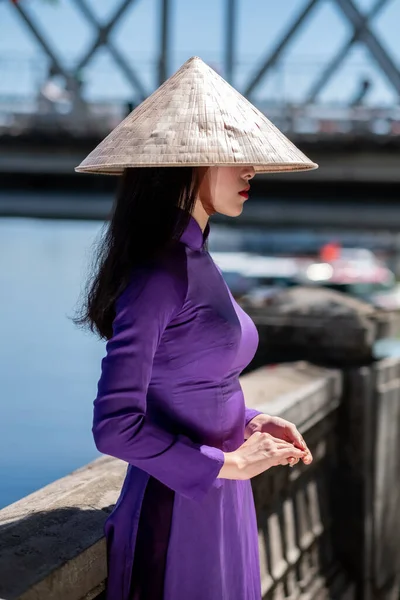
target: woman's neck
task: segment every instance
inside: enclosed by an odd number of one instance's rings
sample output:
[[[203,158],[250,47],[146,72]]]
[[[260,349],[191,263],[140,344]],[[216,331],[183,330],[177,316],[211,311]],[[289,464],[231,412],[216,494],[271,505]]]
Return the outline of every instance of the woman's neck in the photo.
[[[203,204],[202,203],[199,199],[197,199],[193,210],[192,215],[194,218],[198,223],[202,231],[204,232],[204,231],[209,219],[209,215],[204,208]]]

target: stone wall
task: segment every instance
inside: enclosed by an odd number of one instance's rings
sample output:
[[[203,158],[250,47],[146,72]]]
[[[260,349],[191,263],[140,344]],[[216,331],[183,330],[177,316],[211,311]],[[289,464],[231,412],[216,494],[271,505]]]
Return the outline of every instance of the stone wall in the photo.
[[[269,298],[267,305],[254,305],[249,302],[242,303],[244,308],[252,318],[258,329],[260,341],[256,356],[246,371],[250,371],[260,366],[272,363],[291,362],[299,360],[306,360],[312,363],[335,367],[368,365],[374,361],[373,349],[376,339],[399,336],[400,332],[400,311],[382,311],[367,303],[332,290],[321,288],[293,287]]]
[[[269,368],[262,368],[243,377],[242,382],[246,397],[257,398],[257,407],[268,414],[278,414],[296,423],[315,457],[312,465],[306,468],[301,462],[293,468],[281,467],[269,470],[252,480],[258,521],[263,598],[277,600],[287,598],[354,598],[354,584],[338,560],[332,540],[334,523],[332,516],[331,494],[332,478],[337,458],[337,441],[336,434],[338,410],[342,399],[342,377],[340,372],[316,367],[303,363]]]
[[[286,589],[296,593],[301,589],[328,589],[334,573],[341,573],[332,558],[330,506],[328,501],[329,493],[330,463],[335,455],[334,427],[341,396],[341,376],[339,372],[301,363],[273,368],[262,368],[243,376],[241,380],[248,405],[280,415],[296,422],[316,455],[312,467],[277,468],[252,480],[258,516],[263,587],[265,598],[280,598]],[[117,499],[126,469],[126,464],[110,457],[101,458],[0,511],[0,597],[5,600],[85,600],[100,599],[106,576],[106,563],[103,527],[106,516]]]
[[[399,485],[394,484],[400,476],[400,360],[396,358],[375,359],[375,343],[382,338],[398,338],[400,329],[400,311],[382,311],[366,303],[327,289],[311,288],[292,288],[268,299],[264,306],[244,305],[245,309],[252,317],[258,328],[260,339],[259,348],[249,370],[261,365],[303,359],[325,367],[340,369],[342,376],[343,389],[337,414],[329,465],[331,519],[334,524],[332,540],[336,558],[354,583],[357,600],[398,600],[400,596],[400,505]]]
[[[106,572],[105,543],[102,530],[107,515],[116,501],[126,469],[126,464],[110,457],[102,457],[88,465],[10,505],[0,511],[0,599],[5,600],[93,600],[104,587]]]

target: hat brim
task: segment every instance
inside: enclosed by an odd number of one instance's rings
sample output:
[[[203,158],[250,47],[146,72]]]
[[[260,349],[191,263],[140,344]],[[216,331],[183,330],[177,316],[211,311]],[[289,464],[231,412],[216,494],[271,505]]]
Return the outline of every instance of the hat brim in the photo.
[[[253,167],[256,173],[270,173],[291,172],[308,171],[317,169],[319,165],[315,163],[295,163],[291,164],[283,163],[279,163],[264,165],[255,165],[235,163],[211,164],[208,162],[203,164],[199,163],[181,163],[155,164],[127,164],[122,167],[121,165],[94,166],[79,166],[75,168],[75,172],[84,173],[100,174],[109,175],[122,175],[126,168],[145,167],[143,168],[160,167],[202,167],[206,166],[223,167],[232,167],[249,166]]]

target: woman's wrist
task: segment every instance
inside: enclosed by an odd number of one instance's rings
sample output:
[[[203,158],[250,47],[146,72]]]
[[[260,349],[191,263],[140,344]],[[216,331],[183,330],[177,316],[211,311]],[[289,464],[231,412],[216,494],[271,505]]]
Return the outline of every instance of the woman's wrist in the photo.
[[[238,479],[240,470],[238,458],[235,452],[224,452],[224,463],[217,477],[217,478],[230,479]]]
[[[261,421],[265,423],[265,417],[267,416],[263,413],[257,415],[252,419],[248,422],[245,428],[245,439],[248,439],[251,435],[257,431],[261,431]]]

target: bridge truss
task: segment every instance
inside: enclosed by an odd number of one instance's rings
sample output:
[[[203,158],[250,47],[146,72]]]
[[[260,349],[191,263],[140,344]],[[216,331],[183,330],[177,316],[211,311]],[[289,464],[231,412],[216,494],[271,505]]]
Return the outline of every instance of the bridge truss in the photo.
[[[90,62],[100,48],[106,48],[113,59],[115,64],[131,87],[135,98],[140,102],[153,90],[148,90],[132,60],[128,60],[112,39],[111,34],[129,9],[135,4],[138,0],[115,0],[115,11],[106,23],[100,21],[88,0],[68,0],[93,28],[93,39],[72,70],[68,69],[56,47],[52,45],[45,29],[31,13],[28,0],[4,0],[12,3],[15,10],[49,60],[51,73],[64,78],[67,88],[73,92],[77,101],[83,102],[79,77],[81,72]],[[374,21],[384,7],[395,0],[376,0],[369,11],[363,12],[354,0],[328,0],[339,8],[343,18],[351,25],[351,33],[343,45],[322,69],[302,99],[303,104],[315,103],[332,77],[340,68],[352,47],[356,44],[362,44],[368,51],[371,59],[400,99],[400,71],[395,60],[374,29]],[[305,0],[302,9],[294,15],[273,49],[265,55],[259,63],[254,65],[241,92],[251,99],[258,88],[280,61],[297,36],[305,33],[307,21],[311,19],[318,5],[327,0]],[[237,23],[239,3],[246,0],[219,0],[224,2],[225,12],[223,37],[224,43],[223,74],[234,86],[237,62]],[[158,23],[154,23],[158,30],[158,43],[157,80],[160,85],[170,74],[171,32],[171,17],[172,5],[171,0],[159,0]]]
[[[223,76],[268,115],[274,123],[288,133],[342,136],[349,134],[398,137],[400,133],[400,71],[395,59],[377,31],[376,19],[385,7],[400,0],[373,0],[369,10],[361,10],[357,0],[304,0],[300,10],[293,11],[276,43],[261,59],[246,67],[245,79],[240,76],[241,57],[238,48],[239,11],[243,8],[245,0],[219,0],[224,10],[222,38],[223,48],[222,59],[218,68]],[[153,91],[135,56],[128,58],[118,44],[118,26],[139,0],[109,0],[113,10],[106,20],[101,20],[94,8],[94,0],[63,0],[73,6],[78,15],[92,27],[93,36],[71,67],[40,19],[40,11],[34,11],[31,5],[45,0],[0,0],[9,3],[46,60],[47,79],[50,84],[50,96],[45,83],[38,92],[32,112],[36,116],[27,119],[12,101],[8,103],[7,126],[3,126],[0,118],[0,134],[5,132],[46,128],[55,132],[61,128],[76,135],[104,134]],[[332,57],[324,63],[309,87],[298,101],[277,104],[257,102],[263,86],[283,64],[291,46],[298,37],[307,34],[307,27],[315,16],[316,9],[325,2],[336,6],[346,23],[350,25],[348,37]],[[362,81],[359,90],[353,95],[335,116],[321,112],[321,95],[332,78],[344,65],[346,57],[355,45],[362,45],[368,52],[371,60],[399,100],[390,108],[370,107],[364,102],[369,86],[367,80]],[[100,50],[106,50],[113,61],[115,68],[129,85],[129,99],[107,104],[88,102],[82,74]],[[172,15],[176,8],[172,0],[154,0],[157,4],[154,26],[157,40],[156,59],[151,81],[159,85],[171,74],[171,58],[173,46]],[[70,108],[60,108],[52,96],[52,80],[62,81],[60,97]],[[0,104],[4,105],[0,91]]]

